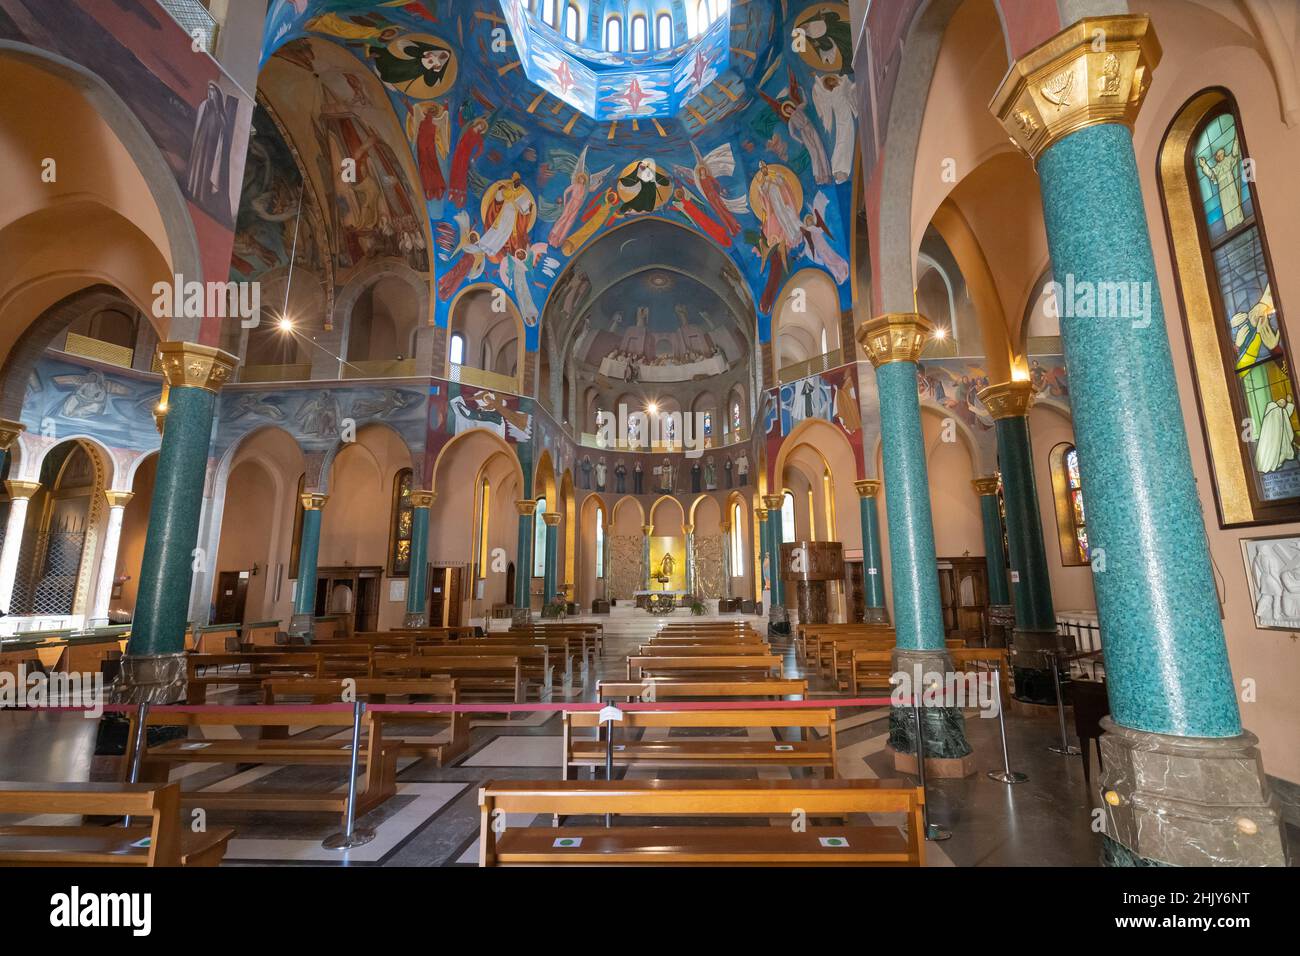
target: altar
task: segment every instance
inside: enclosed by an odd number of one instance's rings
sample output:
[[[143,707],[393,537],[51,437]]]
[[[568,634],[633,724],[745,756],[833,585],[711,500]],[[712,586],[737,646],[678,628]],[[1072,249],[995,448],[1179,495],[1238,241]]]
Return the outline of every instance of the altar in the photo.
[[[637,607],[644,607],[652,614],[666,614],[674,611],[678,603],[678,599],[686,596],[688,592],[684,590],[639,590],[634,592],[634,597]]]

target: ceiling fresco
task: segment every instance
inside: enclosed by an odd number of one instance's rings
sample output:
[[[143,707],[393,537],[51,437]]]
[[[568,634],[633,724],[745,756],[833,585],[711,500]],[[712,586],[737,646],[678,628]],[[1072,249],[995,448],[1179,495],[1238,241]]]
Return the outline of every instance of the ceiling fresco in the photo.
[[[802,268],[822,268],[838,282],[842,309],[849,306],[857,99],[850,60],[847,4],[830,1],[800,5],[773,0],[736,4],[722,20],[730,38],[726,69],[691,98],[677,97],[661,117],[598,120],[528,78],[499,0],[352,2],[348,0],[273,0],[264,44],[261,89],[274,103],[299,155],[310,155],[308,175],[331,224],[332,244],[342,272],[369,255],[395,253],[429,274],[437,290],[435,322],[446,326],[448,304],[467,283],[489,281],[509,291],[525,319],[528,350],[538,349],[538,322],[561,275],[579,281],[565,266],[611,230],[656,217],[691,230],[733,264],[746,290],[744,309],[757,307],[756,338],[770,341],[771,310],[786,279]],[[338,166],[355,152],[364,153],[368,184],[360,198],[339,185]],[[646,64],[607,65],[605,74],[634,77]],[[590,0],[584,31],[602,23],[602,3]],[[423,207],[429,231],[411,228],[411,205]],[[674,38],[685,40],[685,27],[678,23]]]

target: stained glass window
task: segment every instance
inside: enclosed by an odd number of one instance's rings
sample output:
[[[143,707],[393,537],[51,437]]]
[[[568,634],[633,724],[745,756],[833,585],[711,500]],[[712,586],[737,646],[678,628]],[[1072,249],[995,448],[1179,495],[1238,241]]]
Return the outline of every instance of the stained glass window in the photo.
[[[390,541],[389,574],[394,577],[408,577],[410,573],[410,565],[413,519],[413,510],[411,498],[413,476],[411,469],[404,469],[395,476]]]
[[[1241,144],[1237,116],[1227,102],[1206,119],[1193,139],[1188,175],[1195,177],[1201,224],[1208,254],[1206,266],[1224,354],[1231,369],[1232,391],[1247,470],[1253,478],[1254,497],[1265,504],[1300,497],[1300,460],[1297,456],[1297,434],[1300,429],[1282,316],[1274,301],[1273,284],[1249,173],[1249,164]]]
[[[1077,448],[1070,447],[1064,457],[1066,472],[1066,484],[1068,491],[1071,518],[1073,526],[1073,535],[1080,563],[1089,563],[1089,550],[1082,490],[1079,472]]]
[[[604,518],[602,510],[598,506],[595,513],[595,577],[599,580],[604,578],[604,561],[605,539]]]
[[[744,513],[739,503],[733,503],[733,509],[731,535],[731,573],[733,577],[741,577],[744,573]]]
[[[782,542],[792,542],[796,540],[796,528],[794,495],[787,490],[783,496],[781,512]]]
[[[738,400],[733,400],[731,411],[731,420],[732,430],[735,431],[741,427],[741,408]]]
[[[485,477],[481,482],[479,495],[478,536],[479,559],[478,564],[478,577],[486,580],[489,564],[489,523],[490,483]]]
[[[705,411],[703,417],[703,433],[704,437],[711,437],[713,433],[713,425],[712,412],[711,411]]]

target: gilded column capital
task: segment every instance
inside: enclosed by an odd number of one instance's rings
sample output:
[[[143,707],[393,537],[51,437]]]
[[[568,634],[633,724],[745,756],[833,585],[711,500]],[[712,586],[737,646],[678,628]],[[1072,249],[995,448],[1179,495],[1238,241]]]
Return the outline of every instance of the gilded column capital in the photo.
[[[130,491],[105,490],[104,494],[110,508],[123,508],[134,498],[134,493]]]
[[[411,491],[410,498],[412,507],[426,509],[430,508],[437,497],[437,493],[433,491]]]
[[[755,514],[760,522],[766,521],[768,517],[768,509],[761,507],[755,507]]]
[[[647,537],[651,536],[654,530],[654,526],[649,524],[643,525],[641,529],[644,535]]]
[[[39,482],[12,480],[7,480],[5,484],[11,499],[21,499],[26,500],[31,498],[40,490],[41,486]]]
[[[1035,392],[1032,382],[1025,380],[1014,380],[1007,382],[990,385],[979,391],[978,396],[994,420],[1021,417],[1026,417],[1032,404]]]
[[[765,495],[762,499],[764,506],[769,512],[773,510],[779,511],[783,506],[785,498],[781,495]]]
[[[971,484],[973,489],[978,496],[992,496],[997,494],[1000,484],[1000,475],[994,473],[993,475],[981,476],[972,479]]]
[[[873,498],[878,495],[881,487],[881,481],[877,479],[864,479],[855,481],[854,485],[858,493],[861,498]]]
[[[322,510],[328,500],[328,494],[312,492],[307,492],[300,495],[301,506],[307,511],[317,511]]]
[[[26,426],[20,422],[0,419],[0,451],[9,451],[13,446],[22,432],[26,430]]]
[[[1117,122],[1132,128],[1150,83],[1150,76],[1163,54],[1148,16],[1120,15],[1081,19],[1025,55],[1013,65],[989,106],[1016,145],[1036,161],[1046,149],[1072,133],[1092,125]]]
[[[516,500],[515,504],[517,511],[520,516],[532,516],[536,513],[537,504],[536,500],[526,499],[524,500]]]
[[[559,526],[561,519],[561,514],[553,512],[546,512],[542,514],[543,520],[547,526],[554,527]]]
[[[191,387],[204,389],[215,393],[230,380],[239,361],[237,357],[214,347],[184,342],[163,342],[158,347],[164,378],[169,387]]]
[[[694,533],[695,527],[693,523],[689,524],[684,524],[682,527],[682,531],[684,535],[690,535]]]
[[[916,362],[934,330],[933,324],[926,318],[918,313],[887,313],[865,321],[859,327],[857,333],[858,343],[876,368],[893,362]]]

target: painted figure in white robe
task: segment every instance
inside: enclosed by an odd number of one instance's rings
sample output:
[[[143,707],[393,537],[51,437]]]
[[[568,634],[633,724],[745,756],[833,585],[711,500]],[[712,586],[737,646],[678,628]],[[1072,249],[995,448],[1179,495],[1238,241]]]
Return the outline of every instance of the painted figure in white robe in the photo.
[[[829,74],[819,76],[814,83],[812,98],[820,121],[833,140],[833,145],[830,166],[836,183],[846,183],[852,175],[857,148],[856,133],[857,104],[854,82],[844,76]]]
[[[848,263],[834,247],[825,219],[825,213],[830,201],[820,192],[813,203],[813,211],[804,216],[803,222],[804,252],[809,258],[829,271],[837,284],[843,284],[848,280],[850,271]]]

